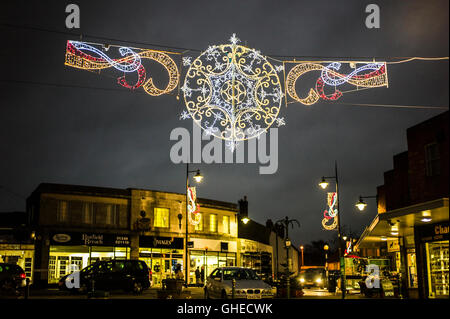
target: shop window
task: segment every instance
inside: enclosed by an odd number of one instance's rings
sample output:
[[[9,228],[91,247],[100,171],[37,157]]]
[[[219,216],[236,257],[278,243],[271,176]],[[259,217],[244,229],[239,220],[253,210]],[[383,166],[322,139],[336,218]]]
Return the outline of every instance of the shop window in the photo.
[[[433,176],[440,175],[440,159],[439,148],[437,143],[433,143],[425,146],[426,158],[426,172],[427,176]]]
[[[32,258],[25,258],[24,271],[27,277],[30,278],[31,278],[32,274]]]
[[[408,276],[408,286],[411,288],[417,288],[418,286],[417,268],[416,263],[416,255],[414,250],[410,250],[412,251],[408,251],[407,256]]]
[[[66,201],[58,201],[57,208],[57,222],[59,223],[63,223],[68,221],[68,202]]]
[[[203,231],[203,214],[201,213],[197,213],[197,219],[199,222],[199,223],[195,225],[195,230],[198,231]]]
[[[429,298],[449,298],[449,241],[442,241],[439,242],[426,243],[427,260],[428,280]]]
[[[217,214],[210,214],[209,223],[209,231],[212,232],[216,233],[217,231],[217,225],[218,227],[217,220]]]
[[[228,216],[223,216],[223,233],[225,234],[229,234],[230,232],[230,217]]]
[[[169,227],[169,209],[167,208],[155,208],[154,211],[154,227],[167,228]]]

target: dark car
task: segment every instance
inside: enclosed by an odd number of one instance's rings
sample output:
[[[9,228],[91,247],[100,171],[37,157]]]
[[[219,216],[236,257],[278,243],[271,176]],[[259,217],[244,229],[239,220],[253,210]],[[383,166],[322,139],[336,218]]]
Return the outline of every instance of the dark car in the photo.
[[[24,271],[20,266],[13,264],[4,263],[0,263],[0,291],[3,293],[19,293],[22,288],[26,286],[26,275]]]
[[[59,288],[63,290],[67,289],[83,293],[95,290],[111,291],[116,290],[123,290],[127,292],[141,293],[144,290],[150,287],[150,271],[145,262],[138,260],[112,260],[110,261],[99,261],[84,268],[77,273],[76,272],[70,275],[66,275],[59,280]],[[73,286],[79,277],[79,285]]]
[[[313,287],[325,288],[326,286],[326,272],[324,268],[310,268],[300,272],[299,279],[299,281],[303,287]]]

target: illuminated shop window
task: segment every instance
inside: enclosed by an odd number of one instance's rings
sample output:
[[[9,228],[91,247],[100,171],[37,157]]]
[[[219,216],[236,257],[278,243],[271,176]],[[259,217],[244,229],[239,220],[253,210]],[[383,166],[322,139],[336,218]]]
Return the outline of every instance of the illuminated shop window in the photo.
[[[168,228],[169,226],[169,209],[167,208],[155,208],[154,211],[154,227]]]
[[[217,232],[217,214],[210,214],[209,223],[209,231],[212,232]]]
[[[230,217],[228,216],[223,216],[223,233],[228,234],[230,233]]]
[[[197,213],[197,217],[196,217],[199,222],[199,223],[195,225],[195,230],[198,231],[203,231],[203,214],[201,213]]]

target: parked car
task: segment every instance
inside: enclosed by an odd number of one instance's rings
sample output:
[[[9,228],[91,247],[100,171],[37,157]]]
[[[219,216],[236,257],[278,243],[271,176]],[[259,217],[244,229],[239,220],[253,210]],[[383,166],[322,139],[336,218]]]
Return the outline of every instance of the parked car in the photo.
[[[140,293],[144,290],[150,287],[151,274],[147,265],[144,261],[136,260],[113,260],[109,261],[99,261],[84,268],[77,273],[70,275],[66,275],[59,280],[59,288],[63,290],[69,289],[74,291],[84,293],[94,290],[104,290],[106,291],[121,290],[128,292]],[[71,288],[79,274],[79,283],[78,287]]]
[[[274,298],[276,294],[276,289],[263,281],[256,273],[254,270],[248,268],[238,267],[220,267],[215,269],[207,279],[204,289],[205,299],[214,298],[218,298],[225,299],[233,297],[232,285],[235,278],[235,291],[234,298],[253,299]]]
[[[20,293],[20,290],[26,286],[26,275],[23,269],[19,266],[14,264],[4,263],[0,263],[0,292],[10,294],[8,293],[16,294]]]
[[[304,287],[314,287],[325,288],[326,286],[326,272],[324,268],[309,268],[300,272],[299,279],[300,284]]]

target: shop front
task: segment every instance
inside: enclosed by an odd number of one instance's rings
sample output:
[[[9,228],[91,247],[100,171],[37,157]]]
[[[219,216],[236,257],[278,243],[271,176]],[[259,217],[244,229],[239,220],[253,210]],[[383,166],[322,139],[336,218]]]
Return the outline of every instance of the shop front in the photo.
[[[16,243],[12,244],[8,244],[0,243],[0,263],[8,263],[15,264],[21,267],[24,271],[27,277],[32,281],[32,274],[34,255],[34,244],[20,244]]]
[[[272,268],[272,246],[263,244],[252,240],[244,239],[239,239],[240,249],[240,266],[247,268],[250,268],[256,271],[258,275],[262,277],[264,280],[267,279],[272,278],[273,271]],[[292,270],[292,263],[290,266]]]
[[[448,222],[438,223],[416,227],[415,230],[417,261],[419,264],[419,290],[424,298],[449,298],[449,223]]]
[[[204,283],[207,277],[218,267],[229,267],[237,265],[237,255],[236,257],[237,246],[235,241],[227,241],[204,239],[195,238],[192,243],[193,247],[189,251],[190,260],[189,275],[189,284],[200,284]],[[197,268],[200,276],[199,280],[197,279],[196,272]]]
[[[130,253],[130,239],[129,235],[123,234],[84,233],[68,232],[55,232],[50,234],[50,245],[48,271],[48,284],[57,283],[60,278],[71,273],[77,269],[81,269],[97,261],[103,260],[120,259],[129,259]]]
[[[183,269],[184,247],[184,242],[183,238],[175,237],[139,236],[139,259],[145,261],[152,273],[152,285],[161,285],[162,281],[167,278],[173,278],[175,275],[175,271],[177,264],[181,264],[181,269]]]

